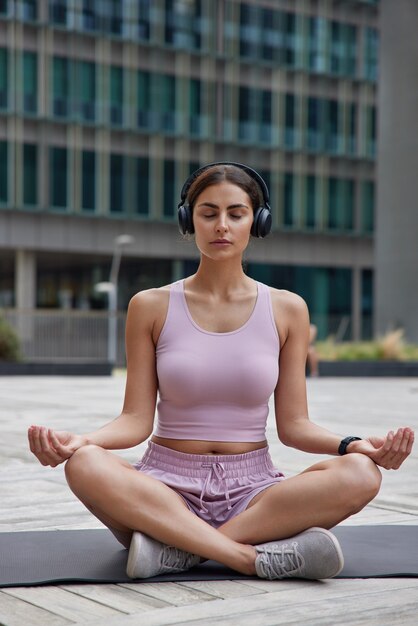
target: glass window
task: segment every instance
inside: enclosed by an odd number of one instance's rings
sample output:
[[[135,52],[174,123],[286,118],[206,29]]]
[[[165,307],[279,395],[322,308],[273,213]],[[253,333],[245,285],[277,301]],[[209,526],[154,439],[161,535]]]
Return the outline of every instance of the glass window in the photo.
[[[0,48],[0,109],[8,109],[8,52],[6,48]]]
[[[191,162],[189,162],[189,175],[190,175],[200,168],[200,166],[199,162],[193,161]]]
[[[289,148],[294,148],[296,145],[296,106],[297,102],[296,97],[292,94],[286,94],[285,99],[285,146]]]
[[[366,153],[368,157],[373,158],[376,156],[376,135],[377,115],[376,106],[368,106],[365,108],[366,124]]]
[[[83,0],[82,14],[83,20],[83,29],[93,31],[100,29],[100,21],[99,16],[96,12],[98,3],[94,0]]]
[[[377,30],[373,28],[365,28],[364,33],[364,48],[363,71],[363,77],[372,81],[376,81],[378,77],[378,67],[379,45],[379,35]]]
[[[296,52],[297,42],[296,28],[297,24],[296,15],[293,13],[285,13],[283,18],[285,34],[285,40],[284,61],[287,66],[291,67],[295,67],[297,58]]]
[[[357,151],[357,105],[354,103],[350,103],[348,111],[348,153],[354,155]]]
[[[305,193],[306,210],[305,215],[305,226],[308,228],[315,228],[316,224],[316,205],[317,207],[316,195],[317,191],[316,190],[316,177],[312,175],[308,175],[305,179],[306,188]]]
[[[4,141],[0,141],[0,203],[7,203],[8,199],[8,144]]]
[[[374,230],[374,221],[375,199],[375,185],[373,181],[363,181],[362,186],[361,200],[362,204],[361,219],[361,228],[363,232],[368,233],[372,233]]]
[[[65,117],[68,115],[69,107],[69,62],[67,58],[61,57],[53,57],[53,115],[56,117]]]
[[[262,90],[259,94],[260,102],[260,115],[259,140],[263,143],[270,144],[274,142],[275,134],[272,123],[273,95],[271,91],[266,90]]]
[[[309,97],[307,103],[307,140],[306,142],[308,150],[319,151],[323,149],[323,100],[319,99],[320,98]]]
[[[50,202],[51,206],[64,208],[67,207],[67,160],[67,149],[54,147],[50,149]]]
[[[356,27],[348,24],[332,21],[331,26],[330,61],[330,72],[341,76],[344,75],[354,77],[356,74],[356,66],[357,54],[356,56],[357,31]]]
[[[157,101],[157,106],[159,107],[160,115],[160,124],[162,129],[169,132],[174,132],[176,127],[176,80],[174,75],[156,75],[158,92]]]
[[[149,41],[150,37],[151,13],[151,0],[137,0],[138,11],[137,34],[137,39]]]
[[[33,21],[37,19],[37,0],[21,0],[18,14],[21,19],[27,21]]]
[[[119,154],[111,154],[110,159],[110,211],[119,213],[124,211],[124,156]]]
[[[296,186],[295,184],[296,180],[295,176],[291,173],[284,173],[284,217],[283,222],[285,226],[294,226],[296,222]]]
[[[0,0],[0,15],[7,15],[8,13],[8,0]]]
[[[258,7],[241,2],[240,9],[239,40],[239,48],[240,56],[244,58],[251,58],[256,59],[259,55],[259,49],[260,31],[258,23]]]
[[[63,25],[65,26],[67,23],[67,0],[49,0],[49,18],[54,24]]]
[[[138,157],[136,160],[136,205],[137,209],[136,212],[140,215],[149,215],[149,190],[150,192],[149,183],[149,159],[145,157]]]
[[[331,177],[328,182],[328,228],[334,230],[352,230],[353,226],[354,204],[354,181],[350,180]]]
[[[96,160],[94,151],[82,151],[82,209],[88,211],[94,211],[96,202]]]
[[[281,19],[282,13],[273,9],[259,7],[260,17],[260,31],[259,35],[261,56],[263,60],[282,62],[282,52],[284,45],[284,40],[283,33],[281,29]]]
[[[239,87],[238,114],[238,136],[240,141],[249,142],[255,141],[257,139],[256,135],[257,125],[256,102],[258,91],[247,87]]]
[[[123,17],[123,7],[126,2],[122,2],[119,0],[102,0],[96,4],[98,5],[96,10],[100,13],[102,29],[106,32],[115,35],[122,35]]]
[[[38,196],[37,173],[38,168],[37,151],[37,146],[32,144],[24,144],[23,149],[23,201],[25,205],[36,205],[38,201]]]
[[[345,74],[350,77],[355,77],[357,72],[357,29],[355,26],[346,24],[345,27],[345,48],[346,52],[345,69]]]
[[[361,300],[362,304],[361,306],[362,310],[362,339],[365,340],[373,338],[373,271],[365,269],[361,273],[362,296]]]
[[[190,134],[195,136],[199,136],[201,132],[202,128],[201,112],[201,91],[202,85],[200,80],[196,79],[190,79],[189,96],[189,114]]]
[[[330,69],[331,73],[336,74],[341,74],[341,62],[343,55],[343,51],[342,24],[336,21],[332,21],[331,26],[331,32],[330,55]]]
[[[308,59],[308,66],[311,71],[321,73],[326,72],[327,66],[327,51],[328,29],[328,20],[321,17],[310,17],[309,20]]]
[[[164,217],[174,217],[176,208],[175,203],[175,161],[171,160],[164,160],[163,175],[163,182],[164,186],[163,197],[163,213]]]
[[[75,95],[76,106],[79,116],[83,121],[92,122],[95,120],[96,82],[96,70],[94,62],[79,62],[76,67],[76,74]]]
[[[28,52],[24,52],[23,59],[23,108],[25,113],[36,113],[37,109],[37,57],[36,53]]]
[[[123,121],[123,68],[121,67],[112,66],[110,69],[110,121],[112,125],[122,125]]]
[[[328,182],[328,229],[337,229],[339,225],[339,200],[338,179],[331,177]]]
[[[329,100],[327,103],[327,121],[325,129],[325,136],[326,148],[329,152],[338,153],[340,144],[340,137],[339,133],[340,127],[340,108],[338,100]]]
[[[174,46],[192,50],[201,48],[201,33],[202,29],[201,8],[201,0],[165,0],[165,14],[166,18],[165,29],[165,42]]]
[[[139,70],[137,74],[137,125],[142,128],[147,128],[151,129],[152,125],[151,121],[151,112],[152,108],[151,103],[151,76],[149,72]]]

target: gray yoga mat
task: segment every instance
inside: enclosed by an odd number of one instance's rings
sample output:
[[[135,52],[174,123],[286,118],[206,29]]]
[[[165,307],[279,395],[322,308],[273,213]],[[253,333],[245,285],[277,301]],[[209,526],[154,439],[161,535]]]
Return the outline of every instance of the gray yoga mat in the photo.
[[[132,582],[125,574],[127,551],[121,547],[110,532],[105,530],[71,530],[16,532],[0,533],[0,587],[41,585],[67,582],[109,583]],[[418,577],[418,526],[371,525],[367,526],[339,526],[333,530],[340,542],[344,553],[345,566],[338,578],[403,577]],[[160,576],[137,582],[239,579],[249,578],[212,561],[209,561],[182,574]]]

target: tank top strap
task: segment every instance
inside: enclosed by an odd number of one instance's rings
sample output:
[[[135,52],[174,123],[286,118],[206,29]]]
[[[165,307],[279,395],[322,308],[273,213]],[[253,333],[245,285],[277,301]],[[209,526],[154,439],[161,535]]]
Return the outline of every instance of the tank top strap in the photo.
[[[258,292],[257,301],[252,315],[250,320],[252,324],[257,326],[260,332],[270,334],[270,330],[272,330],[275,338],[279,340],[276,323],[274,317],[270,288],[263,283],[257,281]]]

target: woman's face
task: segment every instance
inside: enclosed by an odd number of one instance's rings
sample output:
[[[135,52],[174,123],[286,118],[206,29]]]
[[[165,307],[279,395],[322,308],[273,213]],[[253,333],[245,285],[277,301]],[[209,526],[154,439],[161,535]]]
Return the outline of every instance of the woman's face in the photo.
[[[250,197],[245,191],[235,184],[226,181],[207,187],[196,199],[193,209],[193,220],[196,245],[202,254],[214,259],[226,259],[243,253],[248,244],[253,218],[253,211]]]

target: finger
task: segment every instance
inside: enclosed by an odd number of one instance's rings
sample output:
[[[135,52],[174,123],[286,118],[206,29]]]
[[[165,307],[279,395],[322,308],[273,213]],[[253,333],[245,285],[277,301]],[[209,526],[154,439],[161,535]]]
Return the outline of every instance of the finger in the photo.
[[[39,455],[42,451],[42,449],[40,441],[40,427],[38,426],[34,426],[32,430],[32,437],[33,451],[35,455]]]
[[[48,431],[48,436],[54,450],[61,460],[65,460],[69,455],[69,451],[67,447],[63,446],[57,437],[54,431],[50,429]]]
[[[409,455],[412,448],[412,442],[410,442],[412,431],[406,428],[398,429],[398,432],[395,437],[393,447],[385,456],[384,462],[385,461],[387,469],[398,469]]]
[[[49,452],[51,448],[50,443],[48,439],[47,430],[45,427],[41,427],[40,432],[40,440],[41,448],[43,452]]]
[[[34,453],[35,449],[34,446],[34,431],[35,427],[33,425],[29,427],[27,435],[28,437],[29,447],[32,453]]]

